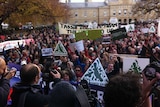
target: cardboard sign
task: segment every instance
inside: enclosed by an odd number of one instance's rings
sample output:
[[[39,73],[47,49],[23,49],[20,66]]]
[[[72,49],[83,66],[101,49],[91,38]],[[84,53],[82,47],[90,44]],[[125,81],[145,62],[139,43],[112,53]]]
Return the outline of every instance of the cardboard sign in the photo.
[[[68,56],[68,53],[63,45],[61,41],[59,41],[54,50],[54,54],[52,55],[57,56]]]
[[[103,67],[102,66],[101,62],[100,62],[99,58],[96,58],[95,60],[87,70],[82,77],[81,80],[83,80],[83,79],[88,81],[89,84],[98,85],[99,86],[103,86],[103,87],[107,84],[109,79],[108,78]]]

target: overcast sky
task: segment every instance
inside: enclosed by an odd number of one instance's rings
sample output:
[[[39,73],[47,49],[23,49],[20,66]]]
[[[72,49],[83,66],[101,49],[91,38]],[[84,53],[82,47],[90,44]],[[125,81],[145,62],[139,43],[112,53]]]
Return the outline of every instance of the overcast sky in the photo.
[[[86,0],[71,0],[71,2],[84,2]],[[94,2],[104,2],[106,0],[91,0]],[[65,0],[61,0],[59,1],[65,2]]]

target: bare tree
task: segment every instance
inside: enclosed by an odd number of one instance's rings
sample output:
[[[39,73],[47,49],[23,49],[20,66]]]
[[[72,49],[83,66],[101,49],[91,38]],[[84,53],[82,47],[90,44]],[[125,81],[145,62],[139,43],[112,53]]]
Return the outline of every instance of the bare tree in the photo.
[[[133,9],[133,12],[135,15],[144,17],[146,15],[150,15],[150,18],[154,19],[152,18],[156,19],[160,17],[160,1],[158,0],[143,0],[139,1],[134,5],[132,11]]]

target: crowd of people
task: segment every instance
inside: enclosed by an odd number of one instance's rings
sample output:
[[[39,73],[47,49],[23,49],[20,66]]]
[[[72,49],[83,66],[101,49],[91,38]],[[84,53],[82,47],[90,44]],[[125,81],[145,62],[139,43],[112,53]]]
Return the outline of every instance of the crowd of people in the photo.
[[[76,89],[72,86],[77,86],[80,81],[83,75],[98,56],[104,69],[109,79],[109,82],[106,86],[104,97],[104,103],[105,107],[113,107],[117,106],[130,107],[140,107],[140,101],[144,101],[141,106],[146,107],[152,107],[151,101],[148,96],[146,99],[146,96],[151,90],[152,85],[159,79],[158,73],[156,78],[150,81],[145,79],[145,75],[143,78],[144,81],[143,86],[148,88],[142,88],[144,98],[142,98],[140,85],[142,85],[138,83],[139,80],[130,74],[125,74],[121,75],[122,71],[122,65],[123,63],[118,55],[119,54],[126,54],[137,55],[141,58],[149,58],[151,64],[154,60],[160,63],[160,37],[157,33],[157,23],[154,24],[156,31],[155,33],[146,33],[142,32],[141,28],[149,28],[151,25],[151,23],[140,23],[135,26],[135,31],[128,32],[128,37],[120,40],[113,41],[109,44],[102,44],[101,41],[95,40],[83,40],[84,46],[84,51],[78,52],[77,49],[74,53],[70,48],[68,44],[76,42],[76,39],[70,38],[69,35],[59,35],[54,29],[50,28],[44,28],[37,30],[31,30],[30,32],[19,34],[6,35],[5,39],[0,41],[2,42],[12,40],[33,39],[28,45],[18,44],[18,48],[16,47],[12,49],[6,50],[4,45],[2,53],[1,51],[1,57],[4,58],[0,60],[0,71],[1,75],[0,92],[0,106],[3,107],[7,104],[7,97],[9,93],[9,79],[13,76],[15,71],[7,73],[6,66],[10,63],[21,65],[20,76],[21,81],[13,86],[13,91],[11,95],[12,103],[12,107],[20,107],[22,103],[26,107],[42,107],[46,106],[53,107],[70,107],[81,107],[76,98]],[[54,50],[59,40],[61,41],[68,53],[68,56],[42,56],[42,49],[47,48],[51,48]],[[45,88],[42,93],[38,85],[40,77],[47,82],[54,81],[53,89],[48,90],[48,84]],[[116,92],[118,96],[113,96]],[[122,87],[122,89],[118,89],[117,87]],[[121,90],[126,92],[117,92]],[[52,70],[56,70],[53,74]],[[117,98],[120,100],[117,102]],[[21,101],[17,99],[23,99]],[[125,96],[125,98],[120,99]],[[129,99],[132,95],[133,97]],[[112,56],[109,55],[112,54]]]

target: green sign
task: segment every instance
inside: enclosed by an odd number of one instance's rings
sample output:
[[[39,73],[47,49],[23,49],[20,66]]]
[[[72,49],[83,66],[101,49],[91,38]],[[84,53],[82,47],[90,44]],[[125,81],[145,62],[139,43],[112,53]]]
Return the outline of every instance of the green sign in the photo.
[[[75,34],[75,38],[76,37],[75,39],[78,41],[81,40],[85,40],[89,39],[90,40],[94,40],[102,37],[102,30],[85,30],[87,31],[83,31]]]

